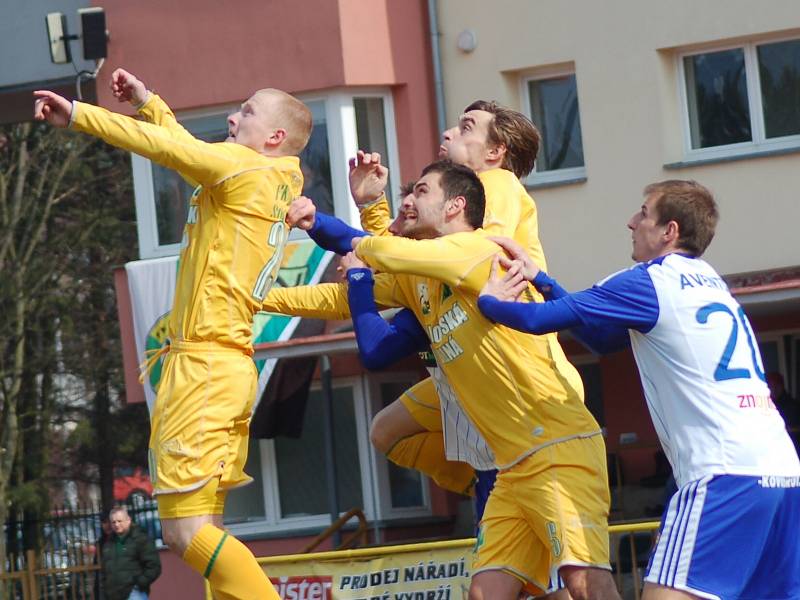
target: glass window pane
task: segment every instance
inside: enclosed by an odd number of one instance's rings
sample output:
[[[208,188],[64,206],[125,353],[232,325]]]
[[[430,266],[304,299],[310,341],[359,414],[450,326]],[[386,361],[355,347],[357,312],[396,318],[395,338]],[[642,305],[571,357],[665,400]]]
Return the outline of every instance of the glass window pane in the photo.
[[[421,474],[415,470],[401,467],[387,460],[390,488],[391,504],[393,508],[401,508],[418,507],[424,505]],[[380,396],[383,408],[387,406],[401,395],[411,384],[407,382],[387,382],[380,385]]]
[[[578,167],[584,166],[580,119],[575,74],[551,79],[529,81],[529,88],[532,119],[541,132],[542,143],[536,166],[536,172]]]
[[[311,136],[308,144],[300,156],[302,169],[305,179],[303,193],[312,199],[320,210],[329,214],[334,213],[328,144],[327,124],[325,116],[325,102],[320,100],[307,102],[313,117],[313,127]],[[188,210],[188,201],[193,190],[176,172],[152,163],[156,219],[159,245],[175,244],[181,241]],[[191,118],[182,123],[193,134],[199,138],[211,142],[223,141],[227,136],[226,115],[221,113],[210,117]]]
[[[309,394],[301,439],[293,439],[282,437],[274,438],[281,514],[282,518],[324,514],[329,514],[327,487],[327,475],[325,466],[323,394],[321,390],[312,390]],[[342,513],[354,507],[363,507],[363,498],[353,391],[350,386],[333,389],[333,420],[336,472],[339,508]]]
[[[188,211],[188,202],[193,189],[178,173],[156,164],[152,163],[155,209],[159,245],[178,244],[181,240]],[[210,142],[216,142],[223,141],[227,136],[227,124],[225,115],[215,115],[213,116],[192,119],[183,124],[192,134],[201,139]]]
[[[758,344],[764,369],[764,373],[775,372],[780,372],[780,366],[778,341],[759,341]]]
[[[766,137],[770,138],[800,134],[800,39],[757,46],[757,51]]]
[[[744,55],[743,50],[739,48],[730,50],[708,53],[685,57],[684,61],[692,148],[704,148],[751,141],[750,111],[748,102]]]
[[[300,155],[302,172],[304,177],[303,195],[311,198],[318,210],[330,214],[334,214],[334,206],[332,188],[327,123],[325,113],[325,104],[323,100],[305,102],[312,112],[313,122],[313,127],[309,142],[306,147]]]
[[[260,439],[249,438],[248,456],[245,468],[245,472],[255,480],[249,485],[231,490],[226,498],[224,519],[226,523],[233,523],[251,520],[263,520],[266,516],[263,485],[262,467],[260,449]]]
[[[378,152],[381,156],[383,164],[388,166],[388,145],[386,135],[386,126],[383,99],[378,97],[368,97],[360,98],[354,97],[353,101],[356,123],[357,143],[359,149],[371,152]],[[393,210],[392,198],[394,194],[390,172],[389,179],[386,190],[387,197],[390,201],[390,206]]]

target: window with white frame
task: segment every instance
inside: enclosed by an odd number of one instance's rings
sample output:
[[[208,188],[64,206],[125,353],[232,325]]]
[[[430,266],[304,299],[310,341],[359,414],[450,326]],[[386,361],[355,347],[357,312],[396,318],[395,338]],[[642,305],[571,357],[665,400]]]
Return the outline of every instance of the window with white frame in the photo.
[[[239,533],[259,533],[308,527],[322,527],[330,522],[328,479],[325,463],[324,396],[319,386],[313,385],[309,395],[300,439],[280,437],[270,440],[250,440],[249,453],[245,471],[254,478],[254,484],[230,491],[226,502],[225,523]],[[369,442],[369,424],[376,411],[393,400],[416,380],[413,375],[386,373],[373,379],[367,376],[334,380],[333,393],[333,417],[334,459],[339,510],[343,513],[354,507],[362,508],[368,520],[429,515],[430,506],[426,480],[416,472],[396,467],[374,450]]]
[[[732,155],[756,151],[800,146],[800,39],[757,42],[680,55],[679,66],[682,76],[682,93],[685,109],[686,153],[697,158]]]
[[[572,71],[565,71],[523,79],[523,95],[528,114],[541,133],[542,140],[534,171],[529,178],[529,183],[540,183],[573,179],[585,177],[585,169],[576,76]]]
[[[336,215],[353,225],[359,224],[358,212],[350,199],[347,181],[347,161],[359,147],[380,153],[391,172],[398,172],[398,166],[393,107],[391,94],[385,91],[359,90],[356,94],[353,90],[344,92],[333,91],[326,95],[303,99],[312,111],[314,125],[309,143],[300,156],[305,181],[303,193],[314,201],[319,210]],[[134,154],[132,160],[139,236],[140,258],[151,258],[178,254],[192,188],[177,174]],[[213,142],[224,140],[227,135],[226,117],[236,106],[231,105],[210,110],[192,111],[178,115],[182,125],[200,139]],[[387,190],[388,198],[393,198],[391,186]]]

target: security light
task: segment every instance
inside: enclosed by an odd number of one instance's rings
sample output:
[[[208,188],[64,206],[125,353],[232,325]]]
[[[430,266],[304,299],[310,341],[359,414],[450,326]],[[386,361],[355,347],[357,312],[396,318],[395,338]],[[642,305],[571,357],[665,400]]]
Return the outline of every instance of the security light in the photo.
[[[66,63],[71,61],[71,54],[68,39],[66,18],[63,13],[57,12],[53,13],[48,13],[46,17],[47,30],[48,34],[51,59],[52,63]]]

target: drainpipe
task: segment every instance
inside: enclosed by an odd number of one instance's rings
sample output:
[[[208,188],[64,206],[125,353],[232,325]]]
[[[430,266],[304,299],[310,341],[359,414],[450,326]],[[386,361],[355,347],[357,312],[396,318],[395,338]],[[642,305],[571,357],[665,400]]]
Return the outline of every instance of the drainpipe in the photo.
[[[445,131],[446,125],[444,94],[439,39],[440,35],[438,23],[437,8],[437,0],[428,0],[429,23],[431,40],[433,70],[434,74],[434,84],[436,104],[438,133],[440,135]]]

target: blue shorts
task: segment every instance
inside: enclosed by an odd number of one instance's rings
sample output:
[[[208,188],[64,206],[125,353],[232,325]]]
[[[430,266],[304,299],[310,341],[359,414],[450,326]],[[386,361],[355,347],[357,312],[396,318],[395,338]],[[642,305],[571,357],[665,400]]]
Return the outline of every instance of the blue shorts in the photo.
[[[800,600],[800,477],[758,477],[725,475],[707,477],[684,485],[673,495],[662,520],[659,540],[650,559],[645,581],[678,589],[704,598],[724,600]]]

